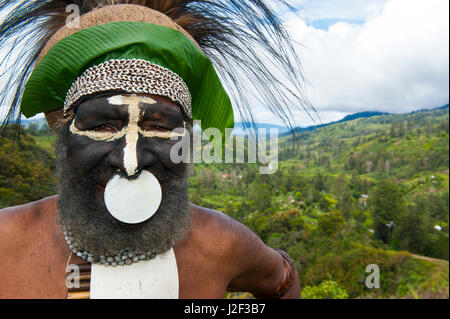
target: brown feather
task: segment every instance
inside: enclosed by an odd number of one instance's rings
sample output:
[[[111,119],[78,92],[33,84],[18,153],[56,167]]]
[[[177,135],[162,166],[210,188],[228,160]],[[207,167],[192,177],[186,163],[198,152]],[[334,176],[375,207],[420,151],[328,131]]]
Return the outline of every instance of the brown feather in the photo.
[[[0,127],[16,120],[23,90],[41,50],[52,35],[66,23],[66,19],[70,13],[65,11],[69,4],[77,5],[83,14],[104,6],[123,3],[141,5],[161,12],[168,16],[189,33],[197,42],[213,63],[241,118],[250,127],[254,121],[251,104],[257,103],[275,114],[288,126],[292,126],[292,110],[300,108],[308,113],[314,109],[305,96],[304,91],[304,81],[301,70],[301,65],[290,38],[278,17],[270,6],[268,0],[33,0],[0,0],[0,13],[9,12],[10,14],[0,22],[0,52],[6,50],[9,44],[15,40],[15,47],[9,49],[8,55],[16,55],[21,58],[0,61],[0,70],[6,66],[10,71],[0,75],[0,105],[10,105],[5,119],[0,119]],[[286,0],[276,0],[277,9],[286,8],[293,10]],[[11,6],[17,6],[12,12]],[[15,92],[14,98],[9,94]]]

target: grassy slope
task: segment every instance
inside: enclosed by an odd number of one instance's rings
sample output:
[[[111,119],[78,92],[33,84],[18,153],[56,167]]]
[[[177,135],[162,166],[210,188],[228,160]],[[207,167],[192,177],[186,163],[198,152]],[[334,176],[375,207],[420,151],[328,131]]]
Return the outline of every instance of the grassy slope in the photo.
[[[414,166],[424,158],[431,160],[448,148],[448,135],[437,130],[426,133],[428,128],[433,128],[448,120],[448,110],[405,115],[382,116],[337,124],[300,136],[300,153],[312,155],[307,159],[292,155],[282,159],[279,166],[282,173],[293,167],[296,175],[311,179],[320,174],[333,177],[344,176],[348,182],[355,175],[364,180],[375,183],[381,178],[390,177],[406,188],[408,201],[420,195],[448,192],[448,165],[438,165],[432,169]],[[266,218],[270,224],[285,219],[294,224],[299,220],[298,216],[289,216],[289,210],[299,210],[301,217],[301,230],[297,232],[295,226],[289,236],[300,236],[296,245],[275,231],[266,236],[267,242],[273,246],[284,247],[293,256],[301,274],[304,285],[314,285],[331,278],[347,290],[351,298],[378,298],[382,297],[409,298],[425,298],[448,297],[448,262],[415,255],[407,252],[399,252],[372,245],[370,234],[364,233],[360,240],[347,240],[345,229],[339,238],[323,238],[317,233],[318,219],[324,213],[318,205],[300,206],[297,199],[292,204],[290,199],[296,192],[277,192],[273,198],[276,207],[273,213],[261,217],[254,212],[240,219],[251,227],[255,219]],[[0,140],[0,187],[2,206],[9,206],[53,194],[53,188],[44,185],[53,184],[52,170],[54,135],[41,135],[33,138],[26,135],[17,148],[6,138]],[[223,171],[229,173],[229,166],[208,165],[216,174],[216,191],[201,191],[202,205],[226,212],[237,211],[242,202],[247,200],[245,184],[242,192],[233,192],[235,185],[218,177]],[[374,263],[380,264],[382,289],[372,290],[364,289],[365,266]],[[392,122],[414,123],[412,131],[401,136],[390,137]],[[366,167],[368,161],[372,161],[372,170],[366,168],[347,170],[345,165],[351,157],[360,158]],[[377,169],[380,154],[390,161],[390,171]],[[288,137],[280,140],[281,155],[293,147]],[[319,156],[328,158],[328,165],[318,164]],[[336,199],[332,192],[327,195],[332,203]],[[370,227],[370,217],[365,220],[365,228]],[[201,187],[193,186],[192,192],[198,192]],[[204,165],[198,165],[199,172],[204,169]]]
[[[448,110],[443,110],[404,115],[388,115],[337,124],[305,134],[300,134],[298,149],[294,150],[295,156],[284,156],[279,165],[281,172],[294,167],[296,174],[308,178],[312,178],[320,174],[332,177],[344,176],[348,182],[355,175],[362,179],[375,184],[382,178],[390,178],[406,189],[406,200],[413,201],[417,196],[448,192],[448,157],[441,163],[435,163],[429,167],[419,163],[434,160],[448,151],[448,135],[439,129],[439,125],[448,121]],[[336,239],[334,245],[320,244],[316,240],[313,247],[301,246],[288,246],[287,249],[296,260],[305,285],[316,285],[325,280],[332,278],[348,291],[351,298],[448,298],[448,261],[433,259],[405,252],[399,252],[377,247],[367,243],[371,241],[370,236],[367,241],[347,243],[344,238]],[[317,219],[323,212],[318,208],[310,207],[306,210],[299,207],[297,203],[290,203],[289,196],[296,195],[292,193],[275,195],[274,201],[280,204],[270,218],[281,215],[290,209],[300,209],[304,221],[309,232],[313,234],[318,224]],[[236,211],[243,196],[226,193],[205,194],[202,204],[224,211],[230,211],[230,205]],[[381,289],[369,290],[362,284],[366,276],[365,267],[372,263],[379,264],[381,272]],[[362,169],[346,169],[346,163],[350,157],[361,158],[364,164]],[[288,137],[280,140],[281,156],[292,149],[292,140]],[[391,136],[391,127],[394,122],[405,126],[403,134],[397,131]],[[273,234],[268,243],[282,245],[282,234]],[[316,158],[326,156],[329,160],[328,165],[321,165]],[[312,154],[307,160],[298,156],[300,152]],[[246,224],[252,225],[248,218],[243,220]],[[335,194],[329,194],[332,201]],[[387,160],[389,169],[385,169]],[[382,165],[377,163],[381,159]]]
[[[53,152],[40,146],[31,135],[24,132],[14,138],[11,131],[0,137],[0,208],[5,207],[22,204],[40,199],[54,194],[56,182],[54,175],[54,157]]]

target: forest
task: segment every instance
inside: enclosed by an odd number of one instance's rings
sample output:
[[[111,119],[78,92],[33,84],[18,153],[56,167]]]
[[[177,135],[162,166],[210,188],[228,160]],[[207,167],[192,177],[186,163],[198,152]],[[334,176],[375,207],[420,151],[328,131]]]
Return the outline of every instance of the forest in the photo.
[[[220,211],[248,226],[270,247],[283,249],[293,258],[302,282],[302,297],[315,299],[380,298],[449,298],[449,262],[449,112],[448,107],[399,115],[387,114],[348,120],[279,138],[278,171],[270,175],[259,174],[258,164],[195,164],[192,168],[189,193],[192,203]],[[47,128],[30,125],[18,135],[12,129],[0,135],[0,208],[24,203],[55,194],[56,185],[53,148],[55,137]],[[375,265],[379,268],[380,288],[367,287],[368,265]],[[251,298],[250,294],[229,294],[227,298]]]

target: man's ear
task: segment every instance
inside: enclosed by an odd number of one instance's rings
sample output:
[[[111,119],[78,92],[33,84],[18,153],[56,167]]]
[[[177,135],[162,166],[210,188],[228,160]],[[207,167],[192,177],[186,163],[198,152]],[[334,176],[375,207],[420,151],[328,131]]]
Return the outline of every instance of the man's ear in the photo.
[[[55,130],[61,125],[64,123],[63,110],[62,108],[47,112],[44,113],[49,127],[53,130]]]

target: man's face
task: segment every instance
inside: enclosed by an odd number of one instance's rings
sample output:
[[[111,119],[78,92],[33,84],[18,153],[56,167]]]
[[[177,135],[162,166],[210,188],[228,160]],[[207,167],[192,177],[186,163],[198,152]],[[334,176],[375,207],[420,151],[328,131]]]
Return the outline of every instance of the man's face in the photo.
[[[74,119],[59,133],[58,160],[61,186],[59,204],[60,222],[73,233],[78,246],[95,254],[113,254],[122,248],[138,250],[166,250],[169,241],[173,241],[181,235],[173,228],[184,229],[186,225],[187,207],[187,168],[185,164],[174,164],[170,158],[170,150],[179,139],[170,139],[174,129],[185,127],[183,113],[177,104],[164,97],[148,95],[122,94],[102,94],[84,101],[75,110]],[[154,175],[160,183],[162,191],[162,199],[160,207],[151,219],[138,225],[126,225],[115,219],[109,214],[104,201],[105,188],[109,180],[116,174],[129,179],[137,178],[144,169]],[[87,227],[91,230],[88,236],[82,235],[82,229]]]
[[[170,134],[175,129],[184,127],[183,115],[178,105],[164,97],[126,94],[127,95],[107,95],[88,100],[83,103],[77,108],[75,118],[70,127],[73,137],[68,147],[68,155],[73,163],[78,163],[80,169],[79,174],[83,175],[97,167],[105,167],[107,172],[115,171],[129,177],[135,176],[142,170],[147,170],[158,175],[166,170],[174,172],[179,168],[170,161],[170,150],[175,142],[170,140]],[[106,184],[112,176],[105,174],[100,177],[97,185],[100,195],[104,190]],[[156,176],[159,180],[163,180],[162,176]]]

